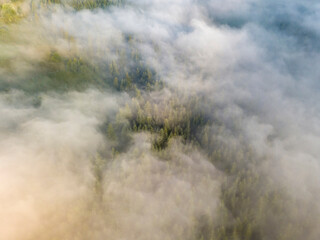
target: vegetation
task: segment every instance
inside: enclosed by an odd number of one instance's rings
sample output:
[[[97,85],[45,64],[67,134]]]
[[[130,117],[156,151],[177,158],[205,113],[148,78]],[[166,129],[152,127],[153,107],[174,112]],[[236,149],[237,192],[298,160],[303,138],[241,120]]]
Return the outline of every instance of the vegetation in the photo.
[[[70,6],[73,8],[77,11],[79,11],[85,9],[89,9],[91,10],[99,8],[103,9],[107,8],[111,6],[120,6],[124,4],[124,0],[76,0],[67,1],[63,0],[41,0],[40,5],[44,7],[44,6],[48,7],[54,4],[60,4],[64,6]]]
[[[22,13],[19,3],[14,3],[8,2],[10,3],[6,3],[0,4],[0,24],[1,22],[1,21],[6,24],[8,24],[17,23],[19,19],[23,18],[22,17]]]

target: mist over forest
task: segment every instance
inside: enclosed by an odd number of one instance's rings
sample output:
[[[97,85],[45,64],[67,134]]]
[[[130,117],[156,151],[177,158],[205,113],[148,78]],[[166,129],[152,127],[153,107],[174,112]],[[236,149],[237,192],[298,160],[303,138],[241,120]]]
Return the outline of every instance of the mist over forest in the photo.
[[[320,240],[320,234],[320,14],[320,3],[315,0],[87,0],[0,0],[0,240]]]

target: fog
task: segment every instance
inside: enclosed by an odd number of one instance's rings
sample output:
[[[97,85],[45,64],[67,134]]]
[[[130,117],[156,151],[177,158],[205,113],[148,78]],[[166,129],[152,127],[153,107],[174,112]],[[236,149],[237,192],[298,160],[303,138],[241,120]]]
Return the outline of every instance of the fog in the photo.
[[[63,239],[243,239],[243,231],[249,239],[320,239],[320,137],[319,74],[318,65],[320,58],[318,18],[320,5],[315,1],[292,1],[230,0],[224,1],[168,0],[128,0],[123,4],[101,8],[73,10],[71,1],[44,6],[37,2],[20,2],[20,20],[10,24],[1,19],[0,41],[0,240]],[[150,86],[140,86],[138,82],[134,90],[118,87],[118,81],[124,81],[136,66],[147,66],[163,84],[163,88],[149,91]],[[161,137],[180,123],[182,127],[169,136],[160,150],[155,147],[154,141],[164,141]],[[114,78],[110,71],[117,72],[123,66],[124,74]],[[3,9],[0,16],[5,17]],[[189,125],[183,125],[184,119]]]

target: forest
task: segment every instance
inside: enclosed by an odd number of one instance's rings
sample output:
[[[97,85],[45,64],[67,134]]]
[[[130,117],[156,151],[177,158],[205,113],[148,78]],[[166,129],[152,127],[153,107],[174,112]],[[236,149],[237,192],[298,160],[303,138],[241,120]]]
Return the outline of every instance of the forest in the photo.
[[[301,2],[297,0],[264,1],[248,0],[234,1],[152,0],[0,0],[0,240],[263,240],[320,240],[320,140],[319,71],[317,65],[320,59],[319,36],[319,4],[314,1]]]

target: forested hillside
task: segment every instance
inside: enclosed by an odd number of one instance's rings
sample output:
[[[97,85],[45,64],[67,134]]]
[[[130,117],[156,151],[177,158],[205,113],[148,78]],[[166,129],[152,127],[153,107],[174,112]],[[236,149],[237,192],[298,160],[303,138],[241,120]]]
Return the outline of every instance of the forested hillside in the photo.
[[[246,0],[240,1],[149,0],[0,0],[0,240],[183,240],[320,240],[320,141],[319,72],[317,64],[320,59],[318,13],[319,4],[313,1],[300,2],[295,0],[265,1]]]

